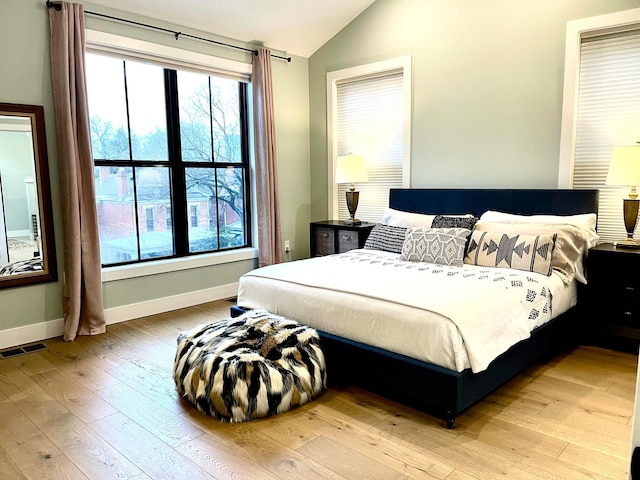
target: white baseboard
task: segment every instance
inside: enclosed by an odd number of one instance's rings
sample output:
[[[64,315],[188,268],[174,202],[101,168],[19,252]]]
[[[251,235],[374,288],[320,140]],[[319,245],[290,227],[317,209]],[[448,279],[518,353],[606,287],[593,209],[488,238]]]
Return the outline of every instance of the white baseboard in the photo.
[[[62,336],[64,331],[64,319],[57,319],[30,325],[0,331],[0,349],[2,349],[39,341],[50,338]]]
[[[232,297],[236,296],[238,289],[238,282],[225,285],[178,295],[151,300],[134,304],[111,308],[105,310],[106,325],[118,323],[142,317]],[[64,334],[64,319],[57,319],[30,325],[0,331],[0,349],[4,349],[57,337]]]

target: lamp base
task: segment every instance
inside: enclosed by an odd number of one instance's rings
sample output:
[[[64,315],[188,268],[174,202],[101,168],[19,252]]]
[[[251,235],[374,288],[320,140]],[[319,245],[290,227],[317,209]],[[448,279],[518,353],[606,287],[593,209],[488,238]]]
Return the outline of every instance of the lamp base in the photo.
[[[633,249],[640,249],[640,242],[639,240],[631,239],[627,239],[629,238],[622,240],[615,243],[614,244],[616,248]]]
[[[640,249],[640,241],[633,238],[633,233],[635,229],[639,211],[640,203],[639,199],[624,199],[623,204],[624,221],[627,234],[627,238],[616,243],[616,246],[621,248],[632,249]]]
[[[355,218],[355,213],[357,209],[359,198],[359,192],[352,189],[346,192],[347,207],[351,218],[344,220],[345,225],[359,225],[363,222]]]

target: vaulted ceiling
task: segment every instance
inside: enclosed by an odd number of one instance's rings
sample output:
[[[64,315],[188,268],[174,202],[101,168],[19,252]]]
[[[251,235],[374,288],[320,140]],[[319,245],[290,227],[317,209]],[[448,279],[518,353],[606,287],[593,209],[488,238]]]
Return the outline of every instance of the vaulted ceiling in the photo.
[[[372,4],[375,0],[178,0],[92,0],[92,3],[98,4],[197,29],[244,42],[260,41],[269,48],[304,57],[308,57]]]

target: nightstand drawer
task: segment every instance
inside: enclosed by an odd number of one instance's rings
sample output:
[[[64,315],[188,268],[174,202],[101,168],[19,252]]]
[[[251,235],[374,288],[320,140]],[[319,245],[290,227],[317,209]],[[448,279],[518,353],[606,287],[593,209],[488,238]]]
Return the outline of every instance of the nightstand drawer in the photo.
[[[335,229],[318,227],[315,230],[315,241],[316,255],[320,256],[329,255],[335,253],[334,248],[335,250]]]
[[[310,222],[310,253],[312,257],[317,256],[322,256],[346,252],[353,249],[363,248],[369,234],[375,225],[374,223],[364,222],[357,225],[348,224],[343,221],[335,220],[325,220],[327,221]]]
[[[585,325],[589,325],[590,319],[594,320],[590,328],[592,332],[591,337],[596,345],[601,344],[624,349],[633,348],[636,352],[640,338],[640,278],[636,273],[640,267],[640,250],[632,250],[617,248],[612,243],[604,243],[590,249],[587,258],[587,267],[588,283],[586,287],[586,297],[584,304]]]
[[[599,309],[602,316],[604,316],[607,323],[626,327],[640,328],[640,303],[616,301],[610,301],[605,305],[601,305]]]
[[[637,275],[635,265],[640,257],[623,252],[618,251],[614,254],[608,251],[594,250],[590,252],[588,262],[589,267],[588,269],[589,281],[600,294],[621,299],[640,300],[640,277]]]
[[[602,274],[594,274],[590,277],[589,281],[600,295],[604,295],[608,297],[626,300],[636,301],[640,301],[640,281],[634,275],[634,271],[629,271],[628,273],[617,270],[615,276],[606,276]],[[594,273],[590,271],[589,274]]]
[[[640,300],[640,285],[633,283],[627,283],[623,284],[615,281],[612,281],[610,284],[602,286],[602,292],[611,297],[614,298],[625,300],[635,301]]]
[[[359,248],[359,236],[357,232],[346,230],[337,230],[338,240],[338,253],[342,253],[350,250]]]

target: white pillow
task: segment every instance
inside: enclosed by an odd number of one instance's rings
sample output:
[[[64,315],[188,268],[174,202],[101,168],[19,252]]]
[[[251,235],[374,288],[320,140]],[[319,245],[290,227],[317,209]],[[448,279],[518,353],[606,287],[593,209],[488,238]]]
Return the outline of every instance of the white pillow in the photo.
[[[568,224],[573,225],[581,229],[585,234],[590,248],[594,247],[597,243],[599,239],[596,228],[597,217],[595,213],[568,215],[564,216],[560,215],[519,215],[489,210],[481,215],[480,220],[491,222],[508,222],[531,223],[554,224]]]
[[[425,214],[420,214],[397,210],[387,207],[384,212],[381,222],[382,224],[403,227],[408,227],[431,228],[433,221],[437,215]],[[449,217],[473,218],[472,214],[455,215],[441,214],[442,216]]]
[[[385,225],[389,225],[403,227],[415,227],[430,228],[433,221],[436,215],[430,215],[413,213],[397,210],[387,207],[384,212],[381,223]]]

